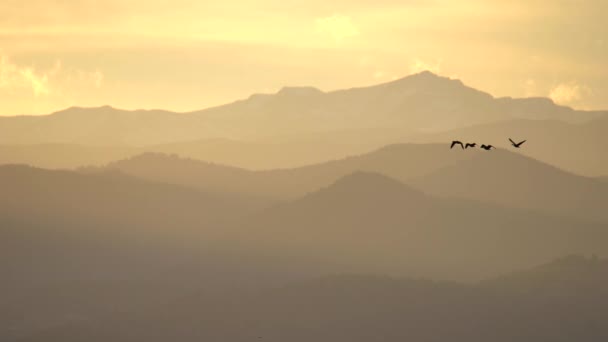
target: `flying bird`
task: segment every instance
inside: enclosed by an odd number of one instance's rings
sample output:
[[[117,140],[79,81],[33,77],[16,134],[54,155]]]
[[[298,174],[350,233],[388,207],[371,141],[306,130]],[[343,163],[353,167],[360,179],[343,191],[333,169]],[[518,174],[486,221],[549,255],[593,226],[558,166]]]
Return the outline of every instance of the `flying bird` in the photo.
[[[495,147],[491,145],[488,145],[482,144],[480,147],[485,150],[491,150],[493,147],[495,150]]]
[[[462,142],[458,141],[453,141],[450,148],[452,149],[455,145],[460,145],[463,150],[464,148],[464,146]]]
[[[510,137],[509,140],[513,146],[513,147],[518,148],[520,148],[521,145],[527,141],[525,140],[524,140],[518,143],[515,143]]]
[[[466,149],[470,147],[472,147],[472,148],[476,147],[476,143],[466,143],[465,148]]]

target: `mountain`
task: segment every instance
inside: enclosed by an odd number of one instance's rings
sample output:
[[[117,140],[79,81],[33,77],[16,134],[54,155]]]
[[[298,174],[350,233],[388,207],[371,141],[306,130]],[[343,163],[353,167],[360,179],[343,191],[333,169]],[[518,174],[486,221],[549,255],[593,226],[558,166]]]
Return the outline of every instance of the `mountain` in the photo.
[[[0,211],[4,219],[15,217],[26,222],[37,222],[48,220],[67,225],[83,225],[107,228],[127,224],[133,229],[137,227],[146,228],[150,234],[164,226],[180,226],[192,229],[219,222],[235,215],[244,214],[265,206],[267,202],[243,196],[233,196],[225,194],[210,194],[178,186],[144,181],[116,172],[86,174],[70,171],[52,171],[17,165],[0,166],[0,186],[3,190],[0,196]]]
[[[400,341],[403,336],[417,336],[426,340],[441,340],[449,335],[469,341],[489,336],[512,340],[515,328],[536,319],[540,326],[553,326],[562,316],[540,316],[539,307],[554,315],[564,306],[577,309],[567,312],[570,321],[584,310],[585,300],[577,307],[567,300],[573,297],[531,297],[514,285],[501,288],[489,283],[483,287],[426,281],[397,280],[378,276],[334,277],[302,282],[302,278],[315,278],[323,274],[361,273],[471,280],[509,273],[565,254],[593,252],[605,257],[608,240],[607,226],[471,201],[438,199],[380,174],[359,172],[342,177],[332,184],[293,201],[275,204],[259,198],[142,180],[116,171],[85,173],[43,170],[24,166],[2,166],[0,174],[0,266],[4,276],[0,288],[0,336],[7,341],[86,341],[247,340],[261,336],[268,340],[354,340],[380,335]],[[590,337],[602,331],[594,316],[587,314],[584,321],[593,327],[568,326],[569,337]],[[551,336],[553,330],[535,329],[530,339]],[[423,329],[422,323],[433,317],[441,329]],[[597,304],[592,312],[603,318],[599,298],[590,297]]]
[[[243,265],[234,254],[225,254],[226,246],[217,245],[224,227],[230,222],[272,204],[260,199],[224,194],[211,194],[178,186],[145,181],[118,173],[84,174],[68,171],[51,171],[22,166],[1,166],[0,172],[0,267],[3,275],[0,287],[0,335],[3,341],[15,340],[22,335],[63,326],[71,322],[97,321],[103,317],[128,312],[141,312],[195,290],[211,294],[228,291],[243,284],[251,288],[270,279],[277,279],[280,267],[273,263],[247,256],[248,263]]]
[[[0,117],[0,143],[7,145],[16,144],[35,144],[64,143],[99,146],[114,145],[134,145],[198,139],[202,136],[214,136],[213,129],[202,123],[196,117],[183,115],[163,110],[140,110],[130,111],[118,109],[108,106],[93,108],[73,107],[47,115],[37,116]]]
[[[49,169],[69,169],[90,166],[103,165],[113,161],[123,159],[139,153],[139,149],[122,146],[89,146],[73,144],[59,143],[55,144],[13,145],[0,145],[0,165],[20,164]]]
[[[0,165],[7,164],[21,164],[50,169],[74,169],[83,167],[102,166],[114,161],[125,159],[146,153],[156,153],[173,154],[186,158],[190,158],[214,163],[234,166],[249,169],[271,169],[302,166],[342,158],[347,155],[358,154],[373,150],[383,144],[371,141],[356,143],[342,143],[338,132],[330,136],[318,136],[313,140],[277,142],[250,142],[225,139],[209,139],[179,142],[140,147],[120,146],[96,146],[61,143],[14,145],[0,145]],[[344,134],[347,140],[354,140],[349,134]]]
[[[340,178],[357,171],[375,172],[383,174],[437,196],[463,198],[523,209],[543,211],[551,215],[570,216],[580,219],[608,223],[608,217],[602,203],[608,203],[608,183],[570,173],[517,153],[504,149],[485,151],[477,149],[468,150],[450,149],[447,144],[401,144],[388,146],[366,154],[299,168],[261,171],[251,171],[158,154],[147,154],[110,164],[107,169],[119,170],[127,174],[151,180],[183,185],[213,191],[252,195],[282,199],[293,199],[326,186]]]
[[[379,172],[401,180],[418,177],[440,168],[471,157],[476,153],[455,153],[444,145],[411,145],[405,144],[388,146],[372,152],[328,162],[290,169],[283,169],[254,171],[204,162],[156,153],[148,153],[112,163],[100,170],[116,170],[137,177],[157,181],[194,187],[211,191],[241,193],[279,198],[295,198],[318,189],[333,182],[341,177],[357,171]]]
[[[505,150],[497,150],[489,152],[477,154],[471,159],[451,165],[410,182],[423,191],[439,196],[465,198],[517,208],[539,210],[555,215],[576,217],[580,219],[608,223],[608,214],[605,209],[605,203],[608,203],[608,184],[594,179],[572,174],[516,153],[509,152]]]
[[[122,340],[151,342],[171,340],[188,341],[295,341],[341,342],[382,340],[389,342],[409,340],[437,342],[441,341],[470,342],[496,341],[500,342],[515,341],[529,342],[544,341],[579,341],[600,342],[608,338],[608,330],[604,322],[608,309],[603,283],[596,283],[589,289],[585,279],[572,278],[571,288],[559,280],[568,278],[567,274],[581,267],[583,272],[596,279],[603,279],[607,276],[606,261],[602,259],[594,268],[584,264],[572,267],[562,275],[560,269],[554,272],[556,279],[554,286],[566,289],[558,294],[529,291],[506,291],[485,283],[468,285],[393,277],[362,275],[338,275],[315,278],[229,298],[219,298],[213,302],[197,300],[195,296],[179,301],[179,305],[164,306],[156,312],[121,323],[118,317],[100,324],[78,324],[42,332],[24,340],[29,342],[59,340],[68,342],[84,339],[88,341]],[[532,277],[543,276],[544,268],[524,271]],[[537,285],[523,281],[520,286],[533,289]],[[589,292],[576,290],[585,287]],[[509,282],[507,274],[504,281]]]
[[[536,296],[570,296],[575,295],[583,297],[587,296],[604,300],[608,300],[608,289],[600,284],[608,282],[608,260],[600,259],[596,256],[586,257],[582,255],[572,254],[524,271],[520,271],[494,278],[485,280],[481,283],[484,287],[488,287],[503,292],[513,292]]]
[[[404,274],[447,279],[475,279],[508,272],[566,254],[591,252],[608,253],[608,231],[606,224],[598,224],[542,214],[527,210],[510,209],[483,203],[458,199],[446,200],[428,196],[397,181],[378,174],[359,172],[342,178],[329,186],[295,201],[273,207],[247,218],[232,234],[234,243],[246,250],[252,249],[258,253],[280,255],[284,258],[313,258],[322,262],[337,263],[343,269],[353,273]]]
[[[45,116],[0,117],[0,144],[8,145],[21,144],[69,143],[88,145],[153,145],[192,140],[221,138],[250,141],[265,140],[282,141],[295,138],[308,138],[322,133],[361,131],[351,143],[363,140],[382,141],[379,145],[395,142],[394,137],[406,136],[418,130],[437,131],[458,128],[462,126],[495,122],[515,118],[554,119],[572,122],[583,122],[599,116],[606,116],[605,112],[582,112],[559,106],[546,99],[499,99],[466,86],[461,81],[437,76],[427,71],[394,81],[370,87],[324,92],[313,88],[287,87],[274,94],[259,94],[225,105],[187,113],[175,113],[158,110],[124,111],[107,106],[96,108],[82,108],[74,107]]]
[[[608,129],[608,119],[596,119],[585,123],[573,124],[555,120],[541,120],[519,119],[487,124],[471,126],[434,134],[424,134],[417,137],[412,137],[410,141],[432,143],[449,141],[456,139],[481,143],[490,143],[497,147],[512,148],[508,138],[518,141],[527,140],[518,151],[526,155],[571,172],[587,176],[593,176],[604,175],[608,173],[608,158],[603,157],[604,152],[608,146],[608,138],[605,133]]]

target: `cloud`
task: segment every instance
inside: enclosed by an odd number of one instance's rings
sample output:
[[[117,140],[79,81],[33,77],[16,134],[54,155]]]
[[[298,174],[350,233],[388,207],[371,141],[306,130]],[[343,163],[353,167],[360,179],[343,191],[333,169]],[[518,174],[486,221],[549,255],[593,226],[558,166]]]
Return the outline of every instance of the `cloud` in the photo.
[[[425,61],[419,58],[415,58],[410,65],[410,73],[414,74],[419,73],[425,71],[429,71],[437,74],[441,72],[441,66],[442,62],[441,60],[429,61]]]
[[[555,103],[566,105],[575,103],[581,101],[585,97],[591,93],[590,88],[585,85],[582,85],[575,82],[571,82],[569,83],[561,83],[556,86],[550,91],[549,96]]]
[[[104,76],[100,70],[90,71],[82,70],[74,68],[65,68],[60,61],[56,61],[52,67],[45,69],[38,69],[32,66],[18,64],[14,62],[6,55],[0,55],[0,91],[12,94],[24,95],[24,93],[28,93],[36,98],[44,96],[59,96],[63,94],[78,91],[83,88],[89,87],[100,88],[103,82]]]
[[[13,92],[17,90],[27,89],[33,93],[36,97],[49,94],[51,91],[49,85],[49,77],[48,73],[36,71],[34,68],[21,66],[11,62],[11,60],[6,56],[0,56],[0,89]]]
[[[359,31],[352,21],[350,17],[336,14],[331,16],[316,19],[316,26],[317,32],[329,34],[336,42],[340,42],[347,38],[352,37],[359,35]]]

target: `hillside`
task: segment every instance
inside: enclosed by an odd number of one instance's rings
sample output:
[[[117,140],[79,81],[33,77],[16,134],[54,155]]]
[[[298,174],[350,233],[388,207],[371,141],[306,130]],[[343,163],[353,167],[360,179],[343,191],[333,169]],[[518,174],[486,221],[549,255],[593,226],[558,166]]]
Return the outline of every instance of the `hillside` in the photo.
[[[411,182],[426,192],[440,196],[464,198],[503,205],[517,208],[539,210],[556,215],[562,215],[608,223],[608,214],[605,209],[605,203],[608,203],[608,184],[590,178],[574,175],[522,155],[502,150],[498,150],[477,155],[469,160],[438,170]]]
[[[498,147],[511,148],[508,137],[518,141],[527,140],[518,151],[522,154],[580,175],[593,176],[604,175],[608,173],[608,158],[603,157],[608,146],[608,138],[605,133],[608,129],[608,119],[599,119],[579,124],[570,124],[555,120],[542,120],[520,119],[488,124],[471,126],[434,134],[422,134],[417,137],[412,137],[411,141],[433,143],[449,141],[456,139],[481,143],[490,143]]]
[[[0,335],[3,341],[13,341],[23,334],[60,327],[71,322],[95,321],[104,316],[127,312],[141,312],[152,306],[172,300],[189,291],[211,292],[228,291],[247,281],[249,287],[266,280],[252,280],[253,274],[273,279],[278,271],[268,262],[255,261],[255,256],[249,256],[250,264],[242,265],[233,257],[227,257],[216,243],[227,223],[271,204],[266,201],[247,197],[206,193],[177,186],[144,181],[118,173],[87,175],[66,171],[50,171],[21,166],[1,166],[0,172],[0,268],[3,274],[0,290]]]
[[[150,342],[172,340],[188,341],[205,340],[242,341],[260,340],[277,342],[286,341],[353,342],[381,339],[388,342],[396,342],[405,340],[471,342],[497,341],[504,342],[517,340],[522,342],[553,341],[564,342],[573,340],[599,342],[608,337],[608,330],[603,322],[608,310],[607,298],[594,291],[584,292],[573,290],[576,286],[560,295],[523,292],[504,292],[485,285],[462,285],[450,283],[366,275],[342,275],[309,279],[253,293],[214,301],[198,300],[196,296],[185,298],[175,306],[165,306],[162,314],[153,314],[129,320],[128,324],[118,322],[119,318],[110,319],[112,329],[104,329],[101,324],[77,324],[36,334],[25,340],[31,342],[58,339],[68,342],[76,341],[76,336],[95,342],[106,339]],[[588,273],[599,279],[607,275],[605,268],[596,267]],[[541,268],[525,272],[532,274],[542,273]],[[596,284],[595,289],[601,288],[603,284]],[[556,286],[562,285],[558,279]]]
[[[258,253],[307,258],[339,264],[346,270],[357,273],[374,271],[380,274],[405,274],[447,279],[477,279],[511,271],[566,254],[595,252],[603,255],[608,252],[608,231],[605,224],[594,224],[541,214],[526,210],[509,209],[484,203],[457,199],[443,200],[428,196],[397,181],[378,174],[356,173],[342,178],[329,186],[295,201],[268,209],[247,219],[233,232],[233,240],[246,249],[252,249]]]
[[[417,130],[438,131],[517,118],[554,119],[570,122],[584,122],[607,113],[600,112],[582,112],[559,106],[546,99],[499,99],[466,86],[459,81],[425,72],[375,86],[335,91],[326,93],[313,88],[297,87],[286,87],[275,94],[260,94],[226,105],[188,113],[175,113],[158,110],[146,110],[124,111],[107,106],[95,108],[74,107],[45,116],[0,117],[0,145],[66,143],[89,145],[153,145],[192,140],[221,138],[250,141],[261,140],[285,141],[284,137],[313,137],[319,134],[355,131],[361,132],[345,143],[360,142],[362,137],[380,145],[395,142],[394,137],[409,135]]]
[[[161,154],[149,153],[109,164],[105,169],[120,171],[140,178],[222,192],[241,193],[280,198],[295,198],[329,184],[341,177],[356,171],[380,172],[401,179],[418,177],[437,169],[471,157],[476,152],[466,153],[454,153],[443,145],[393,145],[368,153],[319,164],[290,169],[284,169],[253,171]]]
[[[575,175],[509,150],[484,151],[451,149],[445,144],[401,144],[386,147],[366,154],[298,168],[262,171],[250,171],[157,154],[147,154],[110,164],[108,167],[138,177],[214,191],[265,196],[281,199],[293,199],[328,185],[340,178],[357,171],[375,172],[383,174],[435,195],[471,199],[516,208],[545,211],[551,215],[564,215],[586,220],[608,222],[603,206],[608,200],[608,188],[606,183],[590,178]]]
[[[570,296],[575,295],[583,297],[587,296],[604,300],[608,299],[608,289],[602,285],[608,281],[608,261],[593,255],[589,257],[574,254],[557,259],[530,269],[513,273],[490,279],[484,280],[481,284],[485,287],[504,292],[513,292],[536,296]]]

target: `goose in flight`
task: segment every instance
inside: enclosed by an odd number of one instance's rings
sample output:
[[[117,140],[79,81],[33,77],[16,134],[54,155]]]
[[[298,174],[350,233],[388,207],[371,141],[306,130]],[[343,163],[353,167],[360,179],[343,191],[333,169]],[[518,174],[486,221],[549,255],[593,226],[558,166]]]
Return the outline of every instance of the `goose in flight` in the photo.
[[[485,150],[491,150],[493,147],[495,150],[495,147],[491,145],[488,145],[482,144],[480,147]]]
[[[458,141],[454,140],[456,141],[453,141],[450,148],[452,149],[455,145],[460,145],[463,150],[464,148],[464,146],[462,142]]]
[[[466,143],[465,148],[466,149],[470,147],[474,148],[474,146],[475,148],[477,144],[475,143]]]
[[[520,148],[521,145],[527,141],[525,140],[524,140],[518,143],[515,143],[510,137],[509,140],[511,142],[512,146],[516,148]]]

